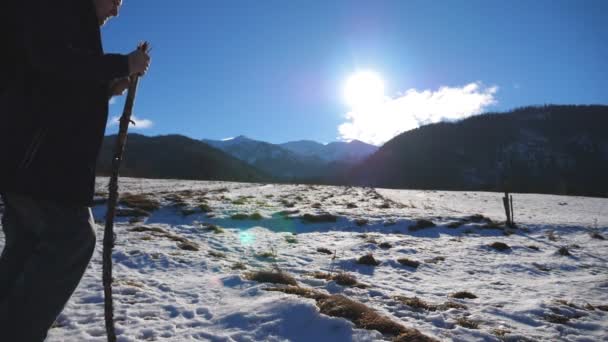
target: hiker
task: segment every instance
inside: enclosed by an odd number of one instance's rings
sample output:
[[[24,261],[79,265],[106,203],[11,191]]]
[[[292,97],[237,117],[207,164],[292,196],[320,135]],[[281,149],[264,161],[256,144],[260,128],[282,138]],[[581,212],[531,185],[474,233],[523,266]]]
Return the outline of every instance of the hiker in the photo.
[[[79,283],[95,248],[95,226],[90,209],[94,193],[96,162],[103,138],[108,114],[108,101],[111,96],[122,94],[129,85],[129,75],[142,75],[147,71],[150,59],[147,53],[137,49],[127,55],[104,54],[99,29],[108,19],[118,15],[122,0],[33,0],[24,5],[14,1],[8,16],[21,19],[10,22],[11,33],[18,37],[8,49],[20,56],[15,62],[19,75],[11,78],[0,94],[0,193],[5,206],[2,221],[5,243],[0,260],[0,341],[40,342],[44,340],[50,328]]]

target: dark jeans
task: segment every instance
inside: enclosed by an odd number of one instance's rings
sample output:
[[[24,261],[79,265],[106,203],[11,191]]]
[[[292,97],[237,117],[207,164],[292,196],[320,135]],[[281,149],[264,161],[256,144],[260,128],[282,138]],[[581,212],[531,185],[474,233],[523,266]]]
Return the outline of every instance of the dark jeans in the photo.
[[[77,286],[89,262],[95,248],[95,226],[89,207],[68,205],[15,194],[3,194],[5,210],[2,220],[2,224],[5,237],[5,245],[0,258],[0,341],[8,341],[39,342],[44,340],[48,330],[62,310]]]

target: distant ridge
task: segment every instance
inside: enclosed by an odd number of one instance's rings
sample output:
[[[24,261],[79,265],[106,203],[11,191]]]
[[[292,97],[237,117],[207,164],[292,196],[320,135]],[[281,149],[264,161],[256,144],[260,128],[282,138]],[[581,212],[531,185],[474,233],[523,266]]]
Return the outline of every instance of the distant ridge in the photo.
[[[128,134],[126,153],[119,173],[123,176],[149,178],[159,178],[244,181],[251,182],[270,181],[274,178],[250,165],[200,141],[179,135],[169,135],[153,137],[149,137],[137,134]],[[97,175],[109,175],[111,170],[111,161],[116,135],[105,136],[98,161]]]
[[[373,155],[350,171],[342,178],[341,183],[393,188],[502,191],[507,188],[515,192],[527,192],[597,196],[608,197],[608,106],[600,105],[584,106],[564,105],[551,105],[520,108],[506,113],[489,113],[468,118],[459,122],[430,124],[401,134],[386,143]]]

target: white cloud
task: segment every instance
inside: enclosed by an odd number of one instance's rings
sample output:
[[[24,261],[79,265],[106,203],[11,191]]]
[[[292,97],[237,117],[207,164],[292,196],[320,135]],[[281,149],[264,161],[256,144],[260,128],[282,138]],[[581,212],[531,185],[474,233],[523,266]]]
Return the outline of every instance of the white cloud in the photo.
[[[338,127],[341,140],[348,140],[357,139],[369,143],[379,145],[389,140],[402,132],[413,129],[425,124],[462,119],[474,115],[482,113],[487,107],[496,103],[494,96],[499,88],[495,86],[485,88],[481,82],[474,82],[461,87],[440,87],[437,91],[427,90],[419,91],[415,89],[409,89],[398,97],[394,98],[385,98],[384,102],[372,108],[361,109],[356,107],[346,114],[347,121]]]
[[[140,119],[133,115],[132,117],[131,115],[131,119],[135,124],[134,126],[131,122],[130,128],[131,127],[134,129],[145,129],[149,128],[153,126],[153,122],[151,120],[145,119]],[[110,127],[119,125],[120,116],[113,116],[109,121],[106,127]]]

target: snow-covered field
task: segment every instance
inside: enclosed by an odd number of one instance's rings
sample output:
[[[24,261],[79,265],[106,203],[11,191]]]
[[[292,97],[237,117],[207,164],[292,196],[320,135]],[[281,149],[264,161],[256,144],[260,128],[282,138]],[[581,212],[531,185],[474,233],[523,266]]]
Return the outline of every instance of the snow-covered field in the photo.
[[[121,179],[121,191],[160,201],[161,208],[138,220],[122,216],[116,225],[117,243],[114,251],[115,301],[119,341],[361,341],[390,340],[394,338],[371,330],[359,329],[346,319],[322,315],[313,300],[263,289],[282,285],[254,282],[244,277],[248,272],[277,269],[294,276],[299,286],[330,294],[340,294],[364,304],[405,327],[410,327],[441,341],[608,341],[608,241],[590,236],[595,232],[608,238],[608,199],[522,194],[514,194],[515,221],[520,229],[512,230],[490,223],[505,220],[500,193],[395,190],[347,187],[130,179]],[[98,249],[79,287],[49,334],[48,341],[105,341],[101,271],[103,224],[98,225]],[[349,273],[365,286],[341,286],[335,281],[315,277],[314,272]],[[303,215],[335,214],[336,222],[307,223]],[[359,265],[356,259],[371,252],[379,266]],[[466,290],[478,298],[460,300],[450,295]],[[103,203],[92,209],[97,220],[103,220],[105,208]],[[438,226],[414,229],[419,219],[430,220]],[[506,243],[510,248],[501,252],[488,246],[495,242]],[[396,260],[404,258],[420,262],[418,267],[406,266]],[[108,179],[98,179],[98,192],[104,192]],[[242,220],[232,215],[260,213]],[[566,247],[571,256],[558,254],[559,247]],[[405,298],[419,297],[418,306]],[[320,253],[318,248],[327,248],[332,254]],[[5,241],[0,233],[0,248]],[[450,302],[450,308],[438,305]]]

